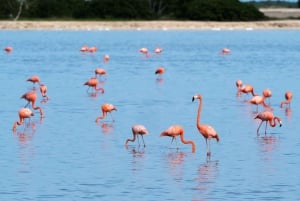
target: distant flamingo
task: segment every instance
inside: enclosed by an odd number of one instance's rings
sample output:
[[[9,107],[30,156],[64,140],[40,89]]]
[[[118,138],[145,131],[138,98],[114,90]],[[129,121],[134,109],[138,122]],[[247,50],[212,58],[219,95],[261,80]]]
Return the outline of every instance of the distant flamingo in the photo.
[[[257,106],[256,108],[256,112],[258,112],[258,106],[258,105],[262,104],[264,108],[272,109],[270,106],[265,103],[265,97],[263,96],[257,96],[259,95],[252,97],[252,99],[248,100],[248,103],[252,104]]]
[[[140,52],[146,56],[146,57],[150,57],[149,53],[147,48],[142,48],[138,50],[140,51],[138,52]]]
[[[108,113],[112,114],[110,113],[115,110],[116,112],[117,110],[117,108],[113,105],[109,103],[106,103],[102,104],[101,108],[102,112],[102,116],[98,116],[95,121],[96,121],[97,124],[99,119],[104,119],[106,117],[107,113]]]
[[[242,94],[240,93],[244,93],[246,94],[250,93],[253,95],[251,96],[256,96],[258,95],[254,93],[254,89],[252,85],[248,84],[242,86],[242,82],[241,80],[237,80],[236,83],[235,83],[238,89],[238,95]]]
[[[161,75],[164,74],[165,70],[163,67],[158,67],[155,72],[155,74]]]
[[[154,53],[158,54],[162,53],[162,48],[158,46],[158,48],[157,46],[154,50]]]
[[[231,50],[227,48],[223,48],[221,51],[221,54],[225,55],[223,54],[228,54],[232,51]]]
[[[237,95],[241,95],[241,93],[240,89],[241,89],[243,84],[242,81],[243,80],[238,80],[236,81],[237,91]]]
[[[95,71],[95,76],[97,77],[99,75],[103,75],[107,74],[106,70],[102,68],[96,68]]]
[[[268,89],[264,89],[263,92],[263,97],[264,95],[265,99],[268,99],[270,103],[270,98],[272,95],[272,94],[271,90],[267,88]]]
[[[132,142],[134,142],[137,136],[138,142],[139,146],[140,145],[138,135],[141,135],[142,137],[143,143],[145,148],[145,145],[146,147],[143,137],[143,135],[148,134],[148,130],[142,125],[133,125],[132,127],[133,139],[127,139],[125,145],[127,146],[129,141]]]
[[[8,53],[12,52],[13,50],[13,48],[9,46],[5,47],[4,50]]]
[[[282,124],[281,118],[274,116],[272,112],[268,111],[264,111],[262,112],[258,114],[257,115],[254,119],[260,119],[261,121],[258,128],[257,129],[257,135],[259,135],[259,130],[261,126],[264,121],[266,122],[265,129],[265,135],[266,133],[267,125],[268,121],[271,127],[275,127],[276,126],[276,122],[277,120],[281,128]]]
[[[200,124],[200,119],[202,107],[202,96],[199,94],[197,94],[193,96],[192,101],[196,100],[194,99],[199,99],[199,103],[198,110],[197,114],[196,125],[200,133],[202,134],[206,141],[207,155],[208,156],[212,155],[211,154],[210,149],[210,139],[213,138],[215,138],[219,143],[219,136],[215,130],[214,129],[214,128],[209,125],[206,125]]]
[[[50,99],[49,98],[47,95],[47,86],[45,84],[41,84],[40,86],[40,90],[42,97],[46,100]]]
[[[108,54],[105,54],[103,58],[103,62],[106,63],[109,61],[110,57]]]
[[[87,52],[89,49],[87,45],[83,45],[80,50],[82,52]]]
[[[19,126],[23,124],[24,123],[24,119],[29,118],[29,120],[31,116],[34,116],[34,114],[30,109],[26,108],[21,108],[18,113],[19,115],[19,121],[16,121],[13,125],[13,131],[16,131],[16,128],[18,124]]]
[[[90,88],[90,87],[94,88],[95,91],[101,91],[101,93],[104,93],[104,89],[100,87],[101,88],[97,88],[98,83],[99,83],[97,79],[94,77],[91,78],[83,84],[88,86],[87,92]]]
[[[97,47],[93,46],[89,48],[88,47],[88,52],[89,52],[93,53],[97,51]]]
[[[37,75],[33,75],[35,76],[32,76],[25,81],[28,81],[34,83],[32,84],[38,83],[40,85],[41,84],[40,79]]]
[[[290,109],[290,103],[293,96],[292,92],[288,91],[285,93],[285,98],[286,100],[281,102],[280,107],[282,108],[284,104],[287,104]]]
[[[177,145],[176,137],[179,136],[180,136],[181,142],[185,144],[191,144],[192,146],[192,152],[194,153],[196,149],[196,146],[194,142],[190,140],[185,140],[184,137],[184,130],[181,126],[177,125],[172,125],[174,126],[170,126],[167,130],[163,131],[160,135],[160,137],[165,136],[172,137],[171,145],[173,141],[175,138],[176,143],[176,147]],[[177,148],[178,150],[178,147]]]
[[[22,98],[28,101],[28,102],[24,107],[26,108],[31,102],[32,106],[32,109],[37,110],[39,110],[41,118],[42,117],[44,116],[44,113],[41,107],[35,105],[36,99],[37,101],[37,96],[36,92],[32,91],[30,91],[26,93],[21,96],[21,98]]]

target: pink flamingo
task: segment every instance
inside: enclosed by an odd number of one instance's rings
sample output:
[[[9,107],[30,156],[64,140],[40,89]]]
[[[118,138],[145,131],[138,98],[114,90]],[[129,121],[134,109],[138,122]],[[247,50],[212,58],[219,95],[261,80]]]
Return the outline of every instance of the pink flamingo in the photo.
[[[28,101],[28,103],[23,107],[26,108],[30,103],[32,104],[32,108],[35,110],[39,110],[41,118],[42,117],[44,116],[44,113],[41,107],[35,105],[35,103],[37,99],[37,95],[34,91],[30,91],[26,93],[21,96],[21,98],[22,98]]]
[[[227,48],[223,48],[221,51],[221,54],[224,54],[222,55],[226,54],[230,54],[231,50]]]
[[[29,120],[31,116],[34,116],[34,114],[30,109],[26,108],[21,108],[18,113],[19,115],[19,121],[16,121],[13,125],[13,130],[15,133],[17,125],[19,125],[19,126],[23,124],[24,123],[24,119],[29,118]]]
[[[197,127],[199,132],[200,132],[205,139],[206,142],[207,156],[209,156],[211,155],[210,148],[210,139],[213,138],[215,138],[219,143],[219,136],[213,127],[209,125],[206,125],[200,124],[201,113],[202,107],[202,96],[199,94],[197,94],[192,97],[192,101],[196,100],[194,99],[199,99],[199,103],[197,115],[196,124]]]
[[[158,46],[158,48],[157,46],[154,50],[154,53],[158,54],[162,53],[162,48]]]
[[[253,119],[260,119],[261,121],[258,128],[257,129],[257,135],[259,135],[259,130],[263,122],[266,122],[265,129],[265,135],[266,133],[267,125],[268,121],[271,127],[275,127],[276,125],[276,120],[281,128],[282,124],[281,118],[274,116],[272,112],[268,111],[263,111],[256,115],[257,116]]]
[[[87,92],[90,88],[90,87],[94,88],[95,91],[101,91],[101,93],[104,93],[104,89],[100,87],[101,88],[97,88],[99,82],[98,81],[95,77],[93,77],[91,78],[83,84],[88,86]]]
[[[194,142],[190,140],[185,140],[184,137],[184,130],[181,126],[177,125],[172,125],[174,126],[170,126],[167,130],[163,131],[160,135],[160,137],[165,136],[172,137],[171,145],[173,141],[175,138],[177,149],[178,149],[176,137],[179,136],[180,136],[181,142],[185,144],[191,144],[192,146],[192,152],[194,153],[196,149],[196,146]]]
[[[147,48],[142,48],[138,50],[140,51],[139,52],[145,55],[147,58],[150,57],[149,52]]]
[[[115,110],[116,112],[117,110],[117,108],[113,105],[109,103],[106,103],[102,104],[101,108],[102,112],[102,116],[98,116],[95,121],[96,121],[97,124],[99,119],[104,119],[106,117],[107,113],[108,113],[112,114],[110,113]]]
[[[252,97],[252,99],[248,100],[248,103],[252,104],[257,106],[256,108],[256,112],[258,112],[258,106],[260,104],[262,104],[264,108],[272,109],[270,106],[265,103],[265,97],[263,96],[257,96],[259,95]]]
[[[281,109],[285,103],[286,104],[287,104],[290,109],[290,103],[293,96],[292,92],[288,91],[285,93],[285,98],[286,100],[281,102],[280,105]]]
[[[13,50],[13,48],[9,46],[5,47],[4,50],[8,53],[12,52]]]
[[[83,45],[80,50],[82,52],[87,52],[89,49],[90,48],[86,45]]]
[[[244,85],[243,84],[242,80],[237,80],[236,83],[237,91],[237,95],[241,95],[241,93],[246,93],[246,94],[250,93],[253,95],[251,96],[255,96],[258,95],[254,93],[254,89],[252,85],[248,84]]]
[[[127,139],[125,145],[127,146],[129,141],[132,142],[134,142],[136,139],[137,137],[138,141],[139,146],[140,145],[138,135],[141,135],[142,137],[143,143],[145,148],[145,145],[146,147],[143,137],[143,135],[148,134],[148,130],[144,127],[146,126],[140,125],[133,125],[132,127],[133,139]]]
[[[96,68],[95,71],[95,76],[97,77],[98,75],[102,76],[100,75],[106,75],[107,73],[105,69],[101,68]]]
[[[103,62],[106,63],[109,61],[110,57],[108,54],[105,54],[103,58]]]
[[[40,91],[43,98],[47,101],[49,98],[47,95],[47,86],[45,84],[41,84],[40,87]]]
[[[263,91],[263,95],[265,98],[265,99],[269,98],[268,99],[270,103],[270,99],[272,95],[272,94],[271,90],[267,88],[268,89],[264,89]]]
[[[161,75],[164,74],[165,70],[163,67],[158,67],[155,72],[155,74]]]
[[[31,77],[26,80],[33,83],[33,84],[38,83],[40,85],[41,84],[39,76],[35,75],[33,76],[31,76]]]

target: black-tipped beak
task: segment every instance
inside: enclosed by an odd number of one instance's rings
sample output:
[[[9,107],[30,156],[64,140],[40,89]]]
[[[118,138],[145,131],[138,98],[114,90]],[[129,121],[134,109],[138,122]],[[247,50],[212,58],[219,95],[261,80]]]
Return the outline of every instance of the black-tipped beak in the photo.
[[[192,102],[195,100],[194,95],[192,98]]]

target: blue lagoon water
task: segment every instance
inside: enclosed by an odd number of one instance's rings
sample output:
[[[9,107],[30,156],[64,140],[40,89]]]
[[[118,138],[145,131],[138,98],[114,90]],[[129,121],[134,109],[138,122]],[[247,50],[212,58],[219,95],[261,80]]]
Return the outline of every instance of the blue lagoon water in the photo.
[[[300,186],[299,173],[300,159],[299,96],[300,32],[296,30],[244,30],[218,31],[208,30],[206,31],[0,31],[1,48],[9,45],[14,48],[13,52],[0,54],[1,109],[0,140],[0,170],[2,177],[0,185],[0,200],[186,200],[300,200]],[[270,100],[275,115],[282,118],[283,127],[268,128],[267,135],[263,135],[264,123],[259,136],[255,133],[260,121],[254,119],[256,112],[256,106],[246,103],[250,95],[237,96],[235,82],[238,78],[254,86],[255,92],[259,94],[266,88],[271,89],[273,95]],[[38,113],[23,125],[18,127],[15,134],[12,130],[13,123],[18,119],[18,110],[27,103],[20,96],[33,88],[33,84],[25,81],[32,75],[38,75],[43,83],[47,85],[49,100],[43,104],[39,91],[37,104],[44,109],[45,118],[40,119]],[[203,97],[203,105],[201,122],[212,125],[220,135],[220,142],[211,141],[212,157],[207,159],[205,141],[196,128],[196,115],[199,102],[192,102],[192,96],[199,92]],[[171,138],[159,137],[162,131],[174,124],[180,124],[185,130],[185,138],[196,142],[196,152],[192,154],[190,145],[184,145],[178,140],[178,150],[174,142],[170,148]],[[94,75],[94,70],[98,67],[105,68],[108,74],[103,78],[99,78],[100,85],[105,89],[105,93],[90,94],[82,84]],[[149,134],[144,136],[146,147],[139,146],[137,141],[124,147],[126,139],[132,137],[131,128],[132,124],[142,124],[149,129]],[[119,109],[97,124],[94,119],[101,114],[102,103],[111,103]],[[284,100],[284,94],[288,89],[294,93],[290,109],[280,108],[279,103]],[[95,46],[99,49],[94,53],[83,53],[79,51],[82,45]],[[166,73],[158,79],[154,72],[159,65],[165,67]],[[148,48],[151,55],[148,59],[138,51],[142,47]],[[154,55],[153,50],[157,45],[163,48],[162,54]],[[221,55],[220,50],[225,47],[231,49],[230,55]],[[104,54],[110,54],[110,62],[103,64],[102,58]]]

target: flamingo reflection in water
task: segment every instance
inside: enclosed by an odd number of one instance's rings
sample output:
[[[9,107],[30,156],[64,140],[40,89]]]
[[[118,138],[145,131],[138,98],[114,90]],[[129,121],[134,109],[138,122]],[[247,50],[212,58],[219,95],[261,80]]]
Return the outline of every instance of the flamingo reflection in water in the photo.
[[[219,165],[219,161],[209,161],[205,163],[200,165],[197,170],[197,176],[195,179],[196,184],[195,189],[196,190],[195,193],[196,193],[193,200],[204,200],[202,199],[208,196],[208,195],[214,187],[213,185],[217,179],[218,175],[219,168],[218,170]]]

